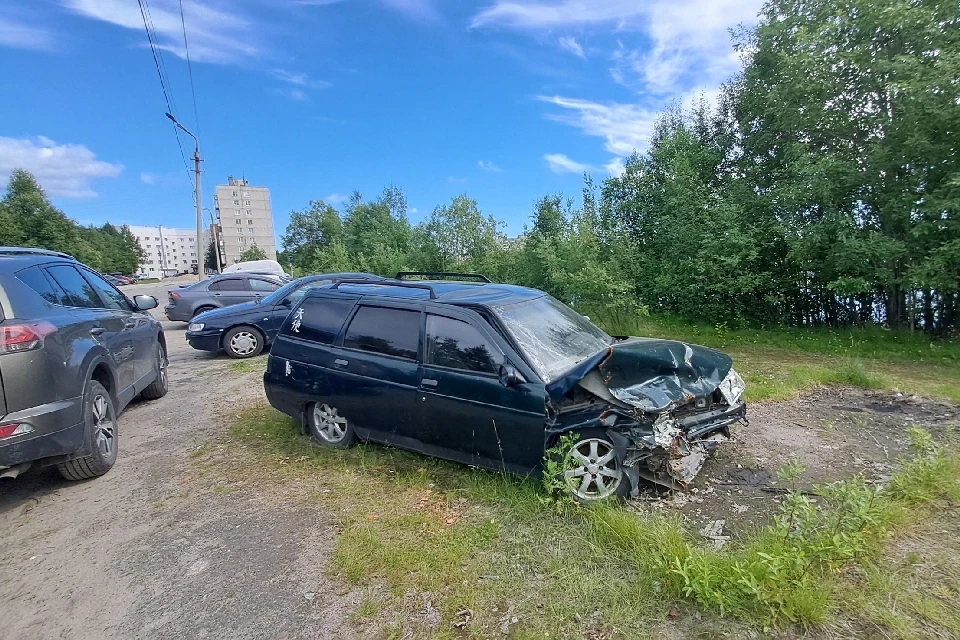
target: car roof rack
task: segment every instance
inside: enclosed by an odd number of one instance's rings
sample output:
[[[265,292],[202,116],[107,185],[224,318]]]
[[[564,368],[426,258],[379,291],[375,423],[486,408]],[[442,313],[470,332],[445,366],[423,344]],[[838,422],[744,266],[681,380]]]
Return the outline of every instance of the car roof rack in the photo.
[[[353,284],[377,286],[392,286],[397,287],[421,289],[429,291],[431,300],[437,298],[436,292],[432,286],[428,284],[398,280],[367,280],[355,278],[337,280],[330,288],[333,289],[339,289],[340,285],[345,284]]]
[[[36,248],[12,247],[0,246],[0,254],[14,254],[37,255],[43,255],[67,258],[75,260],[74,256],[62,252]]]
[[[474,279],[483,283],[491,283],[491,280],[482,274],[475,273],[453,272],[412,271],[402,271],[397,273],[396,279],[401,280],[406,277],[413,276],[423,276],[435,278],[438,277],[453,277],[463,279]]]

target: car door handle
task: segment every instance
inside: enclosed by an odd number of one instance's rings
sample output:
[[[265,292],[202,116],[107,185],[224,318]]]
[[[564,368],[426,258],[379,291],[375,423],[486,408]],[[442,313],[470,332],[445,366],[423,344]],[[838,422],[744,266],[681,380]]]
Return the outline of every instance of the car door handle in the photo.
[[[343,359],[335,359],[334,361],[334,365],[342,367],[342,366],[346,366],[350,363],[347,360]]]
[[[103,327],[94,327],[90,329],[90,334],[94,336],[98,336],[104,333],[107,330]]]
[[[434,379],[423,378],[421,381],[422,386],[437,387],[438,385],[438,381]]]
[[[221,296],[221,293],[214,293],[213,296],[217,297]]]
[[[125,322],[124,327],[127,329],[132,329],[137,327],[138,323],[135,321],[129,321]]]

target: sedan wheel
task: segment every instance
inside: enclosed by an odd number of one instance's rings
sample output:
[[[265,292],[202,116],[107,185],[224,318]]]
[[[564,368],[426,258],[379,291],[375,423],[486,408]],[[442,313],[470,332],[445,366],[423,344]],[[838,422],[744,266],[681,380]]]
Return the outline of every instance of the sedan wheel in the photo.
[[[308,416],[308,424],[310,432],[320,444],[337,448],[345,448],[351,445],[355,438],[353,428],[335,407],[321,403],[315,403]]]
[[[257,329],[247,326],[239,326],[227,332],[223,342],[226,354],[234,358],[249,358],[258,355],[263,350],[264,344],[264,339],[261,333]]]
[[[564,481],[575,499],[585,502],[599,500],[620,494],[619,489],[626,483],[612,443],[604,439],[596,438],[585,438],[574,444],[569,450],[564,461]]]

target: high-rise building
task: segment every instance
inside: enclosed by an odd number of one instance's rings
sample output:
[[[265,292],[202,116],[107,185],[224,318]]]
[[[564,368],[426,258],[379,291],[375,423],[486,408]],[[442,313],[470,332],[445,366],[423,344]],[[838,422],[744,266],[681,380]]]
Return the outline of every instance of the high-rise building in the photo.
[[[268,259],[276,260],[276,253],[269,188],[250,186],[245,179],[236,179],[230,176],[227,185],[216,185],[215,204],[225,267],[240,262],[240,255],[245,251],[255,246],[263,250]]]
[[[157,278],[185,273],[196,272],[198,261],[198,254],[196,246],[196,229],[180,229],[162,226],[151,226],[129,225],[130,232],[135,236],[146,255],[144,259],[138,267],[138,273]],[[205,251],[209,241],[209,232],[204,231],[201,251]]]

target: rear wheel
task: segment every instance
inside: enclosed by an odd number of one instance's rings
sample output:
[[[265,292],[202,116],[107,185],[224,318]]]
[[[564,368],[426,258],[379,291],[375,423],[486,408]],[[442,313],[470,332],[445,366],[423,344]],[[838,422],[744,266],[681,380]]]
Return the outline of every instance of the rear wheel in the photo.
[[[104,475],[114,464],[117,457],[117,436],[118,436],[115,404],[107,391],[97,380],[89,380],[84,400],[85,436],[90,453],[86,456],[57,464],[57,469],[62,476],[69,480],[79,480]]]
[[[336,408],[330,405],[322,403],[316,403],[308,408],[307,419],[309,431],[315,440],[322,445],[335,448],[347,448],[353,444],[356,438],[353,428],[345,418],[341,416]]]
[[[578,439],[564,452],[563,469],[563,481],[573,498],[580,502],[592,502],[609,498],[622,499],[630,493],[630,481],[622,469],[621,461],[618,457],[614,446],[602,430],[579,432]]]
[[[235,358],[248,358],[253,357],[261,353],[264,347],[264,338],[260,331],[253,327],[247,326],[241,326],[230,329],[225,335],[223,341],[223,347],[228,356]]]
[[[192,317],[194,318],[201,314],[212,310],[217,307],[211,306],[201,306],[195,310]]]

